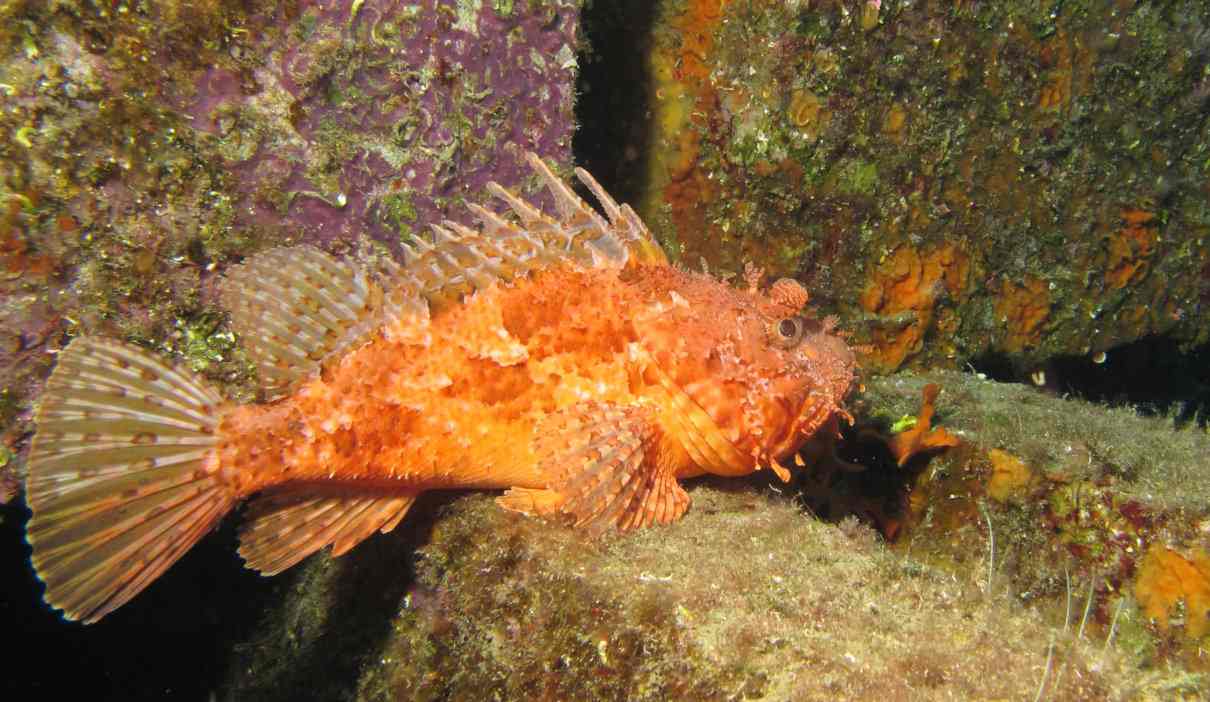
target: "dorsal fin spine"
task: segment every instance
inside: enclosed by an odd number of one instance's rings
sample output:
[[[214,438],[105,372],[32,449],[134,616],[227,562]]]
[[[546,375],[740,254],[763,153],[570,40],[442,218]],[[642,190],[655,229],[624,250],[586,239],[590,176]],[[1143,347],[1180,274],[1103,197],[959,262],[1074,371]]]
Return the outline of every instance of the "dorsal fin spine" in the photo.
[[[485,271],[487,275],[494,279],[507,279],[509,276],[507,271],[499,265],[499,258],[494,259],[483,251],[484,247],[482,242],[478,241],[466,246],[466,250],[468,254],[474,261],[475,270]],[[489,280],[486,284],[491,284]]]
[[[597,238],[614,237],[611,227],[584,200],[574,193],[569,186],[556,176],[536,154],[528,153],[527,159],[543,181],[554,199],[563,221],[554,228],[572,235],[582,232],[591,231],[601,234]],[[611,204],[616,211],[616,204],[607,194],[601,203],[608,209]],[[592,181],[603,195],[603,189],[596,182]],[[576,236],[570,236],[571,241],[578,243]],[[586,182],[588,186],[592,189],[592,185]]]
[[[562,180],[555,176],[546,164],[535,154],[531,152],[525,155],[528,162],[538,175],[554,198],[556,207],[563,219],[568,221],[575,214],[583,212],[586,206],[580,198],[574,194]]]
[[[407,260],[401,271],[393,277],[397,284],[438,306],[460,299],[462,295],[498,281],[507,281],[544,267],[570,264],[587,267],[623,268],[633,262],[667,262],[653,238],[628,206],[619,205],[589,173],[577,168],[577,176],[600,201],[605,217],[586,203],[535,154],[524,156],[539,180],[552,195],[558,217],[551,217],[496,182],[489,182],[485,189],[509,208],[516,219],[512,221],[480,204],[467,204],[467,209],[480,223],[477,229],[448,220],[432,226],[433,238],[416,238],[403,246]]]
[[[526,273],[531,269],[526,260],[512,252],[498,242],[487,240],[482,240],[477,243],[476,249],[489,260],[494,259],[500,263],[494,264],[500,272],[501,276],[507,276],[511,277]]]
[[[467,208],[478,218],[485,228],[491,228],[503,232],[516,229],[508,222],[495,213],[486,208],[474,203],[470,203]]]
[[[446,243],[455,243],[459,241],[459,237],[456,237],[447,227],[449,223],[448,221],[440,225],[432,223],[431,228],[435,234],[435,243],[438,247]]]
[[[487,184],[487,189],[492,195],[505,201],[509,206],[520,218],[527,228],[541,222],[545,219],[541,212],[531,206],[497,183],[493,181]]]
[[[579,180],[589,189],[605,211],[612,225],[617,226],[621,219],[621,212],[618,204],[592,176],[589,172],[582,168],[576,168],[574,172]]]
[[[457,222],[447,220],[442,225],[458,235],[464,241],[468,239],[476,240],[480,238],[479,232],[471,228]]]

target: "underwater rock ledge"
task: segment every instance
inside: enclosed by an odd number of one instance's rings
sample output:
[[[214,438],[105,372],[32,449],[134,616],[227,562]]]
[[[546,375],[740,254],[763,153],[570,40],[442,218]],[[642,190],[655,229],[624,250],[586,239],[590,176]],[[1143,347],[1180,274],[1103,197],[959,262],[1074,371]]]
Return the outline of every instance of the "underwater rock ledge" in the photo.
[[[1058,636],[1052,667],[1066,671],[1046,699],[1102,699],[1120,695],[1137,683],[1114,650],[1102,651],[1102,641],[1076,641],[1007,599],[986,596],[975,571],[963,578],[892,554],[873,532],[851,521],[837,527],[810,518],[785,499],[701,484],[693,491],[694,509],[677,525],[595,542],[569,530],[504,513],[482,494],[463,497],[448,506],[420,553],[414,589],[400,605],[388,633],[369,650],[352,650],[331,636],[323,648],[332,657],[352,656],[362,662],[356,692],[346,691],[341,699],[557,699],[561,700],[758,699],[857,699],[911,693],[922,699],[1020,699],[1036,690],[1047,666],[1048,644]],[[281,663],[282,657],[308,646],[294,638],[300,630],[322,638],[331,627],[355,636],[360,627],[348,621],[298,628],[298,613],[312,609],[306,596],[297,596],[272,617],[247,670],[308,677],[322,675],[332,661],[326,658],[308,674]],[[271,699],[281,683],[244,674],[229,691],[228,699]],[[305,582],[340,565],[318,558],[306,566]],[[293,697],[306,687],[291,684],[285,697]]]
[[[226,699],[478,699],[639,700],[678,699],[1033,699],[1041,688],[1045,700],[1197,698],[1207,693],[1205,680],[1180,652],[1197,641],[1182,630],[1179,604],[1162,627],[1140,601],[1133,561],[1109,560],[1120,514],[1149,516],[1151,526],[1131,536],[1174,545],[1197,535],[1199,493],[1156,489],[1156,480],[1205,447],[1210,438],[1201,430],[1175,431],[1162,419],[1051,397],[1028,387],[987,382],[967,374],[941,373],[871,380],[865,397],[867,421],[916,410],[921,386],[930,381],[943,385],[936,420],[961,435],[968,446],[936,457],[912,488],[923,514],[892,545],[854,518],[826,524],[804,511],[786,489],[764,480],[691,483],[692,510],[676,525],[596,540],[564,527],[505,513],[485,494],[434,496],[400,529],[336,560],[320,555],[303,565],[286,599],[268,614],[254,640],[235,648]],[[1111,485],[1091,475],[1067,475],[1044,459],[1044,448],[1064,457],[1063,442],[1115,434],[1135,440],[1101,444],[1100,460],[1128,471]],[[1002,499],[987,498],[985,482],[996,474],[984,455],[989,448],[1021,456],[1045,478]],[[1079,484],[1088,496],[1112,495],[1111,510],[1089,501],[1084,519],[1051,524]],[[984,528],[984,514],[997,533],[993,557]],[[1186,481],[1195,481],[1206,465],[1184,466]]]
[[[924,387],[942,387],[934,419],[962,443],[931,459],[905,465],[897,526],[896,549],[952,573],[988,567],[987,550],[996,551],[989,577],[1022,602],[1049,613],[1050,620],[1077,625],[1091,637],[1109,638],[1141,668],[1185,667],[1200,674],[1200,700],[1210,693],[1204,674],[1210,667],[1205,656],[1210,635],[1210,433],[1190,422],[1176,422],[1180,408],[1171,408],[1168,415],[1145,416],[1129,406],[1109,406],[1060,397],[1030,386],[990,382],[974,374],[940,371],[922,375],[904,374],[870,380],[855,412],[865,425],[889,426],[914,413]],[[836,484],[831,487],[842,495],[853,487]]]

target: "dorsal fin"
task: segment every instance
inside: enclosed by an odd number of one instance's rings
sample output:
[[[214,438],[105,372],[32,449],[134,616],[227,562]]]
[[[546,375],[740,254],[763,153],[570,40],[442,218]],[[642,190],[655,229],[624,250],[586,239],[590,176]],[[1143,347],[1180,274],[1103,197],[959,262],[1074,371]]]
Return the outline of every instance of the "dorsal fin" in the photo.
[[[230,314],[232,326],[257,365],[266,399],[274,399],[289,391],[293,384],[316,373],[325,359],[358,343],[386,321],[385,315],[408,300],[399,294],[387,297],[365,272],[351,262],[338,260],[309,246],[275,248],[259,253],[231,269],[223,283],[221,301]]]
[[[417,237],[413,246],[404,245],[409,258],[398,274],[399,286],[438,307],[460,300],[463,295],[498,281],[506,281],[548,266],[568,263],[588,267],[620,268],[633,263],[666,263],[668,259],[630,206],[617,204],[588,172],[578,168],[575,173],[600,201],[608,221],[581,199],[532,152],[525,157],[555,199],[558,219],[547,215],[495,182],[487,184],[489,192],[506,203],[520,221],[520,226],[476,204],[467,206],[480,222],[479,230],[448,221],[432,227],[434,234],[432,242]]]
[[[575,173],[578,179],[590,190],[600,203],[608,216],[612,232],[617,236],[633,258],[638,262],[652,264],[669,264],[668,257],[634,210],[627,204],[619,205],[589,173],[582,168],[576,168]]]

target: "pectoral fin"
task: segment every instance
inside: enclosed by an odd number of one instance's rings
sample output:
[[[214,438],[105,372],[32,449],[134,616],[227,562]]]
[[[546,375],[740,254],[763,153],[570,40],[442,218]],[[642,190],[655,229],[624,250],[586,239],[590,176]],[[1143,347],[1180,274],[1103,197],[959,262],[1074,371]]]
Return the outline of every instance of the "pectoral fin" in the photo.
[[[575,526],[598,531],[614,526],[623,531],[658,523],[667,525],[682,516],[689,506],[689,496],[678,486],[673,468],[659,465],[659,427],[647,408],[591,402],[578,405],[551,416],[539,426],[533,447],[541,469],[548,478],[547,489],[512,488],[497,501],[507,509],[540,516],[566,515]]]

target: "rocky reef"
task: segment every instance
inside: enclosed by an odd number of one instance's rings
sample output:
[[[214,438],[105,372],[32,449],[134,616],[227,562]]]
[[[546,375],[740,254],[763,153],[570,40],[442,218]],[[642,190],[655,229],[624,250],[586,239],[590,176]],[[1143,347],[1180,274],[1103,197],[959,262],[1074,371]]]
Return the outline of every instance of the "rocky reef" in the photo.
[[[1193,346],[1210,342],[1210,221],[1207,210],[1210,15],[1201,3],[1071,2],[902,2],[670,0],[657,3],[645,69],[649,80],[635,92],[652,114],[633,165],[646,173],[641,212],[685,262],[737,270],[749,258],[781,274],[799,276],[871,345],[866,364],[881,371],[948,364],[989,354],[1003,355],[1021,374],[1057,355],[1088,356],[1157,333]],[[642,18],[652,11],[630,2],[630,14]]]
[[[829,486],[851,509],[824,522],[803,507],[818,494],[801,480],[789,489],[769,480],[705,481],[690,487],[694,505],[684,520],[670,527],[595,542],[574,531],[505,513],[480,494],[435,502],[416,524],[342,559],[314,558],[238,657],[226,690],[233,699],[311,699],[861,699],[882,696],[922,699],[1198,699],[1210,692],[1205,677],[1210,535],[1210,437],[1197,428],[1175,433],[1169,421],[1046,395],[1028,387],[990,382],[969,374],[936,373],[872,380],[865,396],[867,430],[918,412],[922,387],[938,384],[937,418],[962,444],[937,456],[917,455],[900,468],[854,437],[846,457],[864,462],[866,470]],[[902,522],[892,544],[861,519],[875,508]]]
[[[918,699],[1026,698],[1044,684],[1050,699],[1102,699],[1127,687],[1143,689],[1154,682],[1127,681],[1123,657],[1100,638],[1082,638],[986,589],[983,572],[973,568],[965,578],[889,552],[875,533],[853,520],[835,527],[809,518],[790,501],[750,486],[702,485],[693,490],[694,509],[680,524],[627,537],[591,543],[576,533],[505,514],[483,496],[467,497],[445,507],[418,559],[414,586],[389,616],[390,624],[329,620],[316,632],[296,628],[302,613],[332,607],[326,597],[340,581],[380,564],[316,561],[303,578],[325,584],[286,604],[265,626],[289,647],[258,647],[229,695],[234,699],[295,699],[312,685],[313,667],[279,663],[292,652],[318,649],[361,657],[355,689],[338,699],[376,700],[481,699],[596,700],[854,699],[912,694]],[[371,651],[353,652],[340,643],[368,624],[379,631]]]
[[[1168,660],[1205,673],[1204,650],[1210,630],[1210,558],[1210,481],[1210,435],[1195,426],[1175,429],[1171,417],[1145,417],[1128,407],[1111,408],[1054,395],[1027,386],[989,382],[969,373],[933,372],[927,377],[901,375],[872,382],[862,403],[873,410],[866,422],[885,427],[910,416],[923,388],[933,383],[942,388],[936,415],[959,444],[930,460],[926,456],[907,462],[896,475],[903,482],[885,511],[902,519],[895,546],[926,562],[956,571],[971,567],[973,557],[984,546],[995,553],[983,562],[989,582],[997,582],[1020,603],[1069,620],[1077,610],[1090,631],[1114,632],[1118,647],[1148,667]],[[882,466],[876,445],[859,440],[857,452],[875,473]],[[850,483],[839,492],[882,495],[886,493]]]

